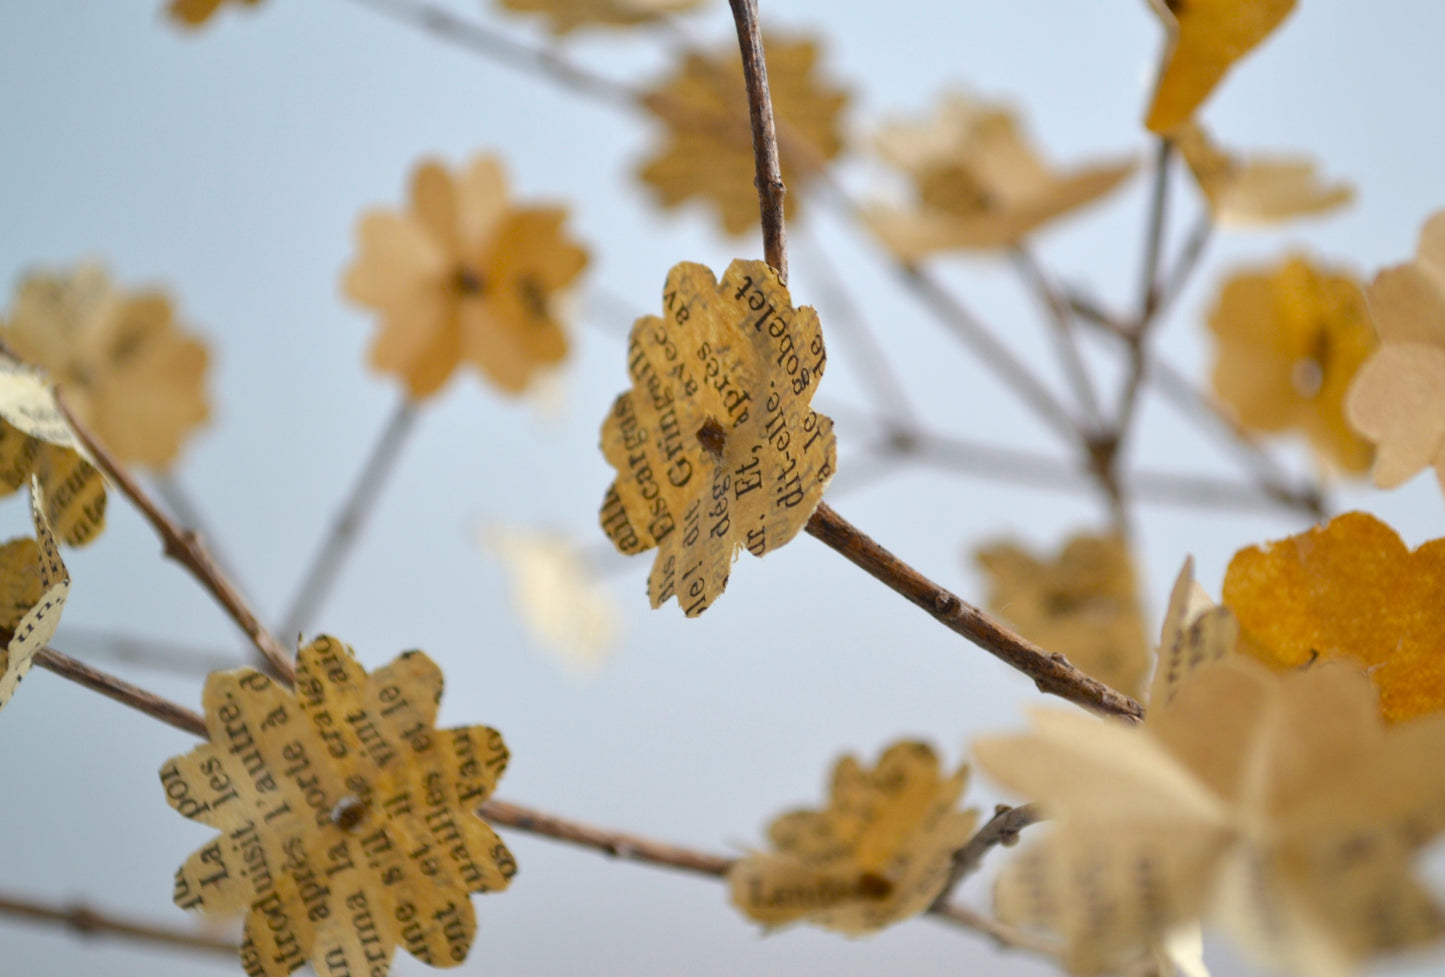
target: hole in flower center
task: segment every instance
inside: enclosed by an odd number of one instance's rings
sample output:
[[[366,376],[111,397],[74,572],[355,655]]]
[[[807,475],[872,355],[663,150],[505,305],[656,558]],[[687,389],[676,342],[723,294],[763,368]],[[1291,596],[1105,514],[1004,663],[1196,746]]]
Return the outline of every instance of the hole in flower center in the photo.
[[[879,900],[887,898],[893,891],[894,887],[892,882],[885,877],[873,872],[865,872],[860,875],[857,885],[858,894],[865,899]]]
[[[718,461],[722,459],[727,437],[724,430],[714,418],[709,416],[697,432],[697,437],[704,449]]]
[[[353,796],[348,796],[337,803],[330,815],[333,824],[347,832],[353,832],[363,819],[366,813],[366,805],[360,800]]]
[[[478,274],[466,266],[458,266],[453,274],[453,286],[457,292],[463,295],[477,295],[484,291],[486,286],[485,280]]]
[[[1297,361],[1293,364],[1291,371],[1291,381],[1296,393],[1305,398],[1312,398],[1318,395],[1323,385],[1324,373],[1323,367],[1320,361],[1314,358],[1305,358]]]

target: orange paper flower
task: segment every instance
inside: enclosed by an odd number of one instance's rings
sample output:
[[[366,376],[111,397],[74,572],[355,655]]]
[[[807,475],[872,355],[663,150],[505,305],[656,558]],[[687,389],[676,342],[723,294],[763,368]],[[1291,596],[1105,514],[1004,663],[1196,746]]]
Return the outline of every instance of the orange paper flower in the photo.
[[[1317,266],[1298,255],[1273,268],[1235,273],[1224,285],[1208,322],[1217,344],[1212,383],[1216,394],[1234,410],[1243,426],[1263,433],[1295,429],[1305,434],[1318,457],[1329,466],[1352,474],[1366,471],[1372,461],[1372,448],[1345,423],[1343,399],[1353,377],[1376,343],[1360,286],[1354,277]]]
[[[262,0],[171,0],[167,8],[167,13],[173,22],[187,28],[196,28],[203,25],[223,6],[228,4],[257,6]]]
[[[599,26],[610,27],[630,27],[699,7],[706,0],[499,0],[499,5],[506,10],[521,13],[536,13],[545,17],[553,34],[561,36],[581,27]]]
[[[514,394],[526,389],[541,369],[562,361],[569,347],[560,320],[560,294],[587,264],[587,252],[561,232],[567,212],[559,207],[517,207],[510,203],[501,162],[484,155],[453,176],[440,162],[423,161],[413,173],[410,212],[370,211],[358,225],[360,253],[345,275],[343,288],[350,298],[381,313],[381,330],[370,352],[373,368],[400,376],[413,400],[436,394],[463,361],[476,367],[504,392]]]
[[[743,76],[736,42],[711,55],[689,52],[679,69],[644,97],[645,106],[665,123],[670,133],[663,147],[640,166],[639,177],[651,187],[660,205],[669,210],[696,196],[713,204],[728,234],[741,234],[759,222],[752,138]],[[785,215],[793,217],[798,201],[825,163],[840,154],[843,146],[839,117],[849,98],[846,93],[827,84],[816,72],[820,46],[810,39],[793,40],[768,33],[764,39],[770,89],[777,124],[782,175],[789,191],[784,198]]]

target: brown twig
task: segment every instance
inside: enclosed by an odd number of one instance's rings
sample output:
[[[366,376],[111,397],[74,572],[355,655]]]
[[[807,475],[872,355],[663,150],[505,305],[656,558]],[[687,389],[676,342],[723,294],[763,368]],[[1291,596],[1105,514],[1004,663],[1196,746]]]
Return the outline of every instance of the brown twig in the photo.
[[[282,621],[280,633],[289,637],[298,635],[310,625],[316,613],[326,600],[360,535],[361,530],[379,498],[382,490],[413,430],[420,413],[417,403],[402,396],[385,422],[363,466],[308,568]]]
[[[978,830],[964,847],[955,852],[948,879],[933,904],[934,910],[942,910],[958,886],[967,878],[977,871],[988,852],[998,846],[1010,847],[1015,844],[1021,831],[1044,818],[1036,805],[1030,804],[1013,807],[1000,804],[996,809],[994,817]]]
[[[70,626],[63,622],[57,638],[66,646],[84,652],[87,659],[102,658],[135,666],[189,676],[205,676],[211,672],[238,667],[237,655],[166,639],[142,637],[110,631]]]
[[[934,919],[981,933],[993,939],[997,945],[1003,948],[1023,950],[1057,960],[1062,947],[1054,941],[1024,931],[993,918],[958,904],[951,904],[929,910]]]
[[[1102,420],[1098,401],[1074,333],[1071,311],[1032,251],[1025,245],[1017,245],[1011,251],[1014,266],[1026,284],[1045,307],[1051,327],[1049,331],[1062,367],[1089,424],[1097,428]]]
[[[1072,666],[1063,655],[1047,653],[981,610],[927,578],[892,554],[823,503],[806,524],[809,533],[930,614],[951,630],[1033,679],[1040,692],[1056,695],[1094,711],[1136,721],[1142,719],[1143,708],[1131,698],[1095,680]]]
[[[184,949],[201,950],[238,956],[240,947],[235,941],[199,932],[161,926],[138,920],[125,918],[96,910],[83,903],[51,904],[9,893],[0,892],[0,914],[40,923],[51,924],[68,928],[85,937],[114,937]]]
[[[778,151],[776,127],[769,88],[756,0],[729,0],[736,26],[748,99],[753,141],[756,186],[759,198],[765,260],[776,271],[782,284],[787,284],[788,273],[783,205],[786,189],[782,177]]]
[[[184,567],[217,601],[249,639],[275,674],[289,683],[294,682],[294,668],[291,657],[261,623],[237,588],[220,568],[196,532],[183,528],[164,512],[134,478],[69,410],[61,393],[57,389],[55,398],[73,430],[99,468],[140,511],[162,540],[164,554]]]
[[[48,647],[40,650],[33,659],[34,665],[70,680],[181,730],[204,738],[207,734],[204,718],[195,712],[53,649]]]

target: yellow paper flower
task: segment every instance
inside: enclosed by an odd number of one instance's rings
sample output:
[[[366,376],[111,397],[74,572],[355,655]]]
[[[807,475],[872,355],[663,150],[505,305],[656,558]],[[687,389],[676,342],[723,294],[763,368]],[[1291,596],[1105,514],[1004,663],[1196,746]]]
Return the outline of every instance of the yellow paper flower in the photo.
[[[167,8],[167,13],[173,22],[187,28],[196,28],[203,25],[223,6],[228,4],[257,6],[262,0],[171,0]]]
[[[1421,232],[1417,255],[1414,261],[1382,270],[1366,292],[1381,345],[1360,368],[1349,391],[1346,407],[1352,425],[1378,446],[1374,480],[1382,488],[1395,488],[1427,466],[1433,466],[1441,487],[1445,489],[1445,210],[1430,217]]]
[[[1268,226],[1301,217],[1320,215],[1340,208],[1353,200],[1355,190],[1347,183],[1325,184],[1319,180],[1313,161],[1300,157],[1274,157],[1240,158],[1217,147],[1202,127],[1190,122],[1175,132],[1173,138],[1206,199],[1213,221],[1222,226],[1245,227]]]
[[[1272,33],[1292,11],[1297,0],[1147,0],[1164,24],[1168,37],[1146,125],[1153,132],[1166,134],[1187,123],[1232,66]]]
[[[989,578],[988,608],[1011,624],[1026,638],[1050,652],[1062,653],[1083,672],[1136,699],[1141,695],[1150,657],[1132,559],[1126,544],[1118,537],[1081,534],[1071,538],[1054,560],[1041,560],[1012,543],[998,543],[978,549],[976,559]]]
[[[195,852],[176,873],[175,904],[209,914],[246,913],[241,965],[250,976],[282,977],[309,961],[321,977],[385,977],[397,945],[430,966],[454,967],[466,959],[477,925],[469,894],[505,889],[517,869],[509,851],[475,811],[492,791],[509,758],[500,734],[485,726],[435,729],[443,675],[423,652],[411,651],[368,675],[355,660],[349,646],[324,636],[299,651],[294,694],[251,668],[211,674],[203,694],[209,742],[167,763],[159,773],[169,802],[181,814],[223,833]]]
[[[599,513],[602,528],[621,552],[631,555],[658,548],[647,586],[653,608],[674,597],[689,617],[702,613],[725,588],[739,549],[760,557],[792,540],[816,509],[837,464],[832,421],[809,406],[827,361],[820,324],[812,307],[794,308],[788,291],[763,261],[734,260],[719,283],[707,267],[686,261],[671,268],[663,293],[664,315],[638,318],[631,331],[628,354],[632,388],[617,398],[600,432],[603,455],[618,472]]]
[[[598,26],[615,27],[631,27],[699,7],[706,0],[499,0],[499,5],[506,10],[521,13],[536,13],[545,17],[553,34],[564,35],[580,27]]]
[[[1365,671],[1379,692],[1382,715],[1391,723],[1445,710],[1445,656],[1440,653],[1445,628],[1445,539],[1428,542],[1411,552],[1392,528],[1367,513],[1353,512],[1336,517],[1327,524],[1269,544],[1242,549],[1231,559],[1223,585],[1222,600],[1239,619],[1244,635],[1239,650],[1282,670],[1309,665],[1317,659],[1349,661]]]
[[[205,387],[209,358],[206,344],[185,332],[175,320],[170,299],[159,291],[118,292],[103,267],[84,263],[66,274],[35,273],[22,280],[11,314],[0,323],[0,336],[21,358],[46,370],[59,386],[73,415],[121,462],[165,471],[175,462],[185,439],[210,417]]]
[[[410,212],[370,211],[358,222],[359,255],[344,276],[344,290],[350,298],[381,313],[381,330],[371,350],[371,364],[377,370],[398,375],[411,398],[419,400],[437,392],[462,362],[477,368],[507,394],[523,392],[542,368],[561,362],[569,349],[559,310],[562,291],[573,282],[587,263],[587,252],[561,232],[567,212],[559,207],[519,207],[510,203],[501,163],[495,157],[479,156],[455,176],[436,161],[423,161],[413,173]]]
[[[1182,676],[1172,699],[1153,701],[1142,727],[1044,708],[1032,710],[1032,732],[982,739],[973,747],[980,766],[1008,787],[1044,805],[1053,826],[1006,864],[995,885],[995,909],[1002,920],[1064,937],[1066,965],[1075,973],[1109,973],[1199,919],[1217,924],[1260,966],[1308,977],[1348,977],[1366,959],[1439,940],[1445,915],[1411,873],[1414,856],[1444,827],[1445,765],[1439,763],[1445,716],[1385,728],[1372,687],[1358,670],[1330,664],[1276,674],[1247,659],[1233,656],[1197,665]]]
[[[751,129],[738,47],[733,43],[710,55],[690,51],[680,68],[644,97],[645,106],[667,125],[668,137],[662,148],[640,166],[639,177],[652,188],[660,205],[669,210],[696,196],[713,204],[728,234],[738,235],[757,225],[759,218]],[[784,199],[785,213],[790,219],[812,180],[844,148],[839,118],[849,96],[817,76],[818,44],[811,40],[795,40],[768,33],[764,38],[769,84],[778,129],[781,172],[788,191]]]
[[[941,250],[1005,248],[1017,244],[1040,227],[1105,196],[1134,171],[1132,160],[1088,165],[1065,172],[1055,170],[1038,156],[1009,109],[956,93],[945,96],[935,116],[920,123],[896,123],[881,130],[876,141],[880,155],[909,174],[919,202],[908,210],[876,205],[865,212],[867,222],[893,252],[908,262]]]
[[[1296,429],[1306,436],[1319,459],[1329,467],[1357,474],[1370,468],[1372,447],[1352,430],[1344,418],[1344,396],[1357,370],[1377,343],[1357,279],[1348,274],[1325,269],[1298,255],[1273,268],[1238,272],[1225,282],[1208,321],[1217,344],[1212,383],[1217,396],[1233,409],[1243,426],[1263,433]]]
[[[967,781],[967,766],[962,766],[948,779],[941,777],[937,755],[927,744],[905,740],[888,747],[874,769],[864,769],[853,756],[845,756],[834,768],[828,806],[821,810],[799,809],[780,815],[768,829],[774,851],[754,853],[736,862],[727,875],[732,901],[748,917],[770,929],[804,921],[854,936],[872,932],[927,910],[949,878],[953,854],[967,843],[977,822],[977,812],[955,809]]]

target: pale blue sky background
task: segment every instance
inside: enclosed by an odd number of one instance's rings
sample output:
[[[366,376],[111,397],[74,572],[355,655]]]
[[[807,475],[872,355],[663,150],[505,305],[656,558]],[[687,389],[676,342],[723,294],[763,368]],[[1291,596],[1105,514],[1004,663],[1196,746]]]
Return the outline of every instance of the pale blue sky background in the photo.
[[[361,366],[373,325],[337,295],[360,210],[400,202],[412,163],[428,153],[457,164],[477,150],[500,150],[522,196],[571,201],[574,230],[594,251],[588,282],[649,309],[672,262],[759,256],[758,239],[719,240],[699,211],[657,216],[629,175],[652,141],[651,125],[437,43],[347,0],[269,0],[184,38],[158,17],[159,0],[0,0],[0,284],[6,297],[26,269],[101,257],[125,284],[164,283],[215,345],[215,424],[189,451],[181,472],[263,612],[275,618],[398,393]],[[1032,688],[806,537],[762,562],[743,557],[724,596],[698,621],[645,607],[645,558],[610,580],[627,618],[622,650],[599,676],[579,680],[533,649],[506,601],[501,569],[474,547],[469,530],[481,517],[564,529],[596,544],[595,510],[611,474],[595,448],[598,422],[625,379],[618,319],[579,328],[561,419],[503,400],[465,375],[430,407],[370,530],[317,625],[350,641],[370,666],[421,646],[448,670],[443,722],[497,725],[514,753],[499,796],[584,820],[723,852],[758,842],[772,814],[820,799],[828,767],[846,749],[871,757],[899,735],[927,737],[956,763],[972,734],[1019,725]],[[1223,234],[1160,338],[1174,360],[1204,375],[1207,349],[1198,320],[1224,267],[1303,247],[1365,273],[1413,254],[1418,226],[1444,199],[1439,92],[1445,91],[1441,12],[1435,4],[1307,0],[1285,29],[1230,77],[1204,117],[1233,146],[1309,150],[1360,188],[1359,203],[1344,215],[1270,234]],[[856,94],[849,123],[861,136],[886,114],[922,114],[950,84],[1016,100],[1054,160],[1146,151],[1140,119],[1161,34],[1143,0],[960,0],[886,3],[763,0],[772,23],[828,32],[827,71]],[[857,942],[802,928],[764,939],[726,906],[721,886],[509,834],[522,871],[510,892],[476,901],[481,927],[468,973],[617,975],[1033,975],[1050,970],[924,920]],[[173,870],[209,833],[166,807],[154,773],[188,738],[37,672],[0,717],[0,887],[184,922],[168,901]],[[1012,533],[1046,548],[1101,518],[1094,500],[910,471],[835,501],[842,513],[937,579],[979,597],[966,547]],[[870,241],[818,211],[794,232],[794,299],[818,303],[809,255],[825,246],[939,425],[992,441],[1058,449],[891,281]],[[138,519],[117,499],[107,535],[69,561],[76,583],[64,623],[240,650],[225,619],[159,552]],[[1140,553],[1154,616],[1185,553],[1213,591],[1234,548],[1302,528],[1288,513],[1222,514],[1143,508]],[[1108,205],[1043,237],[1039,250],[1054,270],[1123,302],[1137,279],[1145,181],[1138,179]],[[0,920],[0,971],[16,974],[239,974],[234,963],[75,938]],[[1057,384],[1038,314],[1000,262],[945,261],[948,280]],[[1150,398],[1136,449],[1156,467],[1232,473],[1228,459]],[[615,77],[650,79],[665,63],[663,37],[589,36],[569,45],[570,54]],[[1399,492],[1349,494],[1417,542],[1441,534],[1439,490],[1421,478]],[[847,345],[830,332],[831,363],[818,403],[862,404]],[[194,705],[200,682],[131,668],[135,679]],[[732,39],[724,3],[686,25],[709,44]],[[850,163],[843,178],[857,190],[877,183],[868,167]],[[23,506],[0,507],[4,529],[24,530]],[[1197,203],[1181,182],[1175,234]],[[611,304],[583,299],[582,309],[614,315]],[[398,974],[425,969],[399,956]]]

